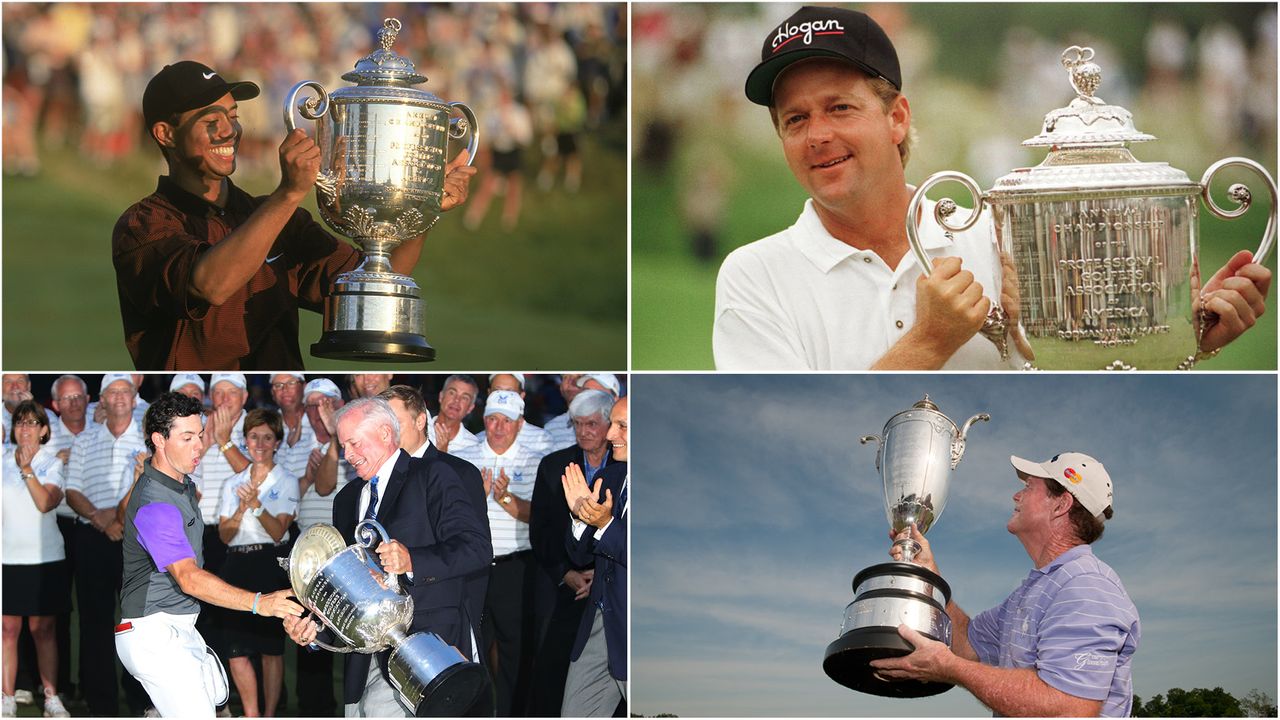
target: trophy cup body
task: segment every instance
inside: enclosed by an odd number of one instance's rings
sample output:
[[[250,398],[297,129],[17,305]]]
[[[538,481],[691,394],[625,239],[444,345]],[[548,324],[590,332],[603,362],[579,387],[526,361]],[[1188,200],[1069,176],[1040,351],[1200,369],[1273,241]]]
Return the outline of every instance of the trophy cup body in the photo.
[[[895,682],[876,677],[870,661],[910,654],[912,647],[898,634],[897,627],[903,623],[927,637],[951,645],[951,622],[945,608],[951,596],[950,586],[938,575],[912,561],[920,546],[908,536],[913,522],[924,535],[944,510],[952,472],[963,457],[966,434],[974,422],[990,420],[987,414],[974,415],[959,428],[927,397],[889,420],[880,436],[863,436],[861,442],[878,441],[876,464],[884,485],[888,523],[898,538],[894,544],[902,550],[902,561],[883,563],[863,569],[853,578],[854,601],[847,606],[839,637],[825,648],[824,671],[836,682],[861,692],[890,697],[921,697],[941,693],[953,687],[947,683]]]
[[[310,348],[314,356],[341,359],[387,361],[431,361],[436,354],[423,335],[424,313],[419,288],[412,278],[393,271],[389,253],[400,244],[427,231],[439,217],[443,199],[445,170],[450,145],[468,137],[469,162],[474,161],[479,129],[474,113],[464,103],[448,102],[414,86],[428,79],[415,72],[413,63],[391,51],[401,23],[390,17],[379,34],[380,47],[341,77],[357,84],[328,92],[317,81],[300,81],[286,96],[284,116],[287,129],[293,130],[295,106],[303,118],[315,121],[315,139],[321,151],[321,166],[316,183],[317,204],[322,218],[331,229],[352,239],[366,255],[359,268],[339,277],[325,304],[323,337]],[[300,91],[310,88],[317,96],[298,101]],[[450,117],[456,108],[465,119]]]
[[[998,179],[986,193],[968,176],[948,170],[923,181],[911,201],[906,227],[917,259],[928,273],[929,260],[918,240],[919,206],[929,188],[944,181],[960,182],[969,192],[975,205],[962,225],[948,221],[956,203],[946,198],[937,204],[933,219],[951,232],[970,228],[989,205],[995,230],[992,252],[998,254],[1002,291],[1018,299],[1017,308],[993,308],[982,331],[1006,355],[1015,346],[1026,361],[1024,369],[1074,370],[1189,369],[1198,361],[1201,332],[1214,318],[1202,308],[1198,212],[1201,199],[1213,215],[1229,220],[1246,212],[1252,200],[1249,190],[1239,183],[1228,190],[1235,207],[1224,211],[1209,195],[1214,176],[1227,167],[1246,168],[1259,176],[1270,193],[1270,217],[1253,260],[1264,263],[1274,241],[1276,218],[1276,185],[1263,166],[1243,158],[1227,158],[1212,165],[1198,183],[1167,163],[1138,161],[1127,145],[1156,139],[1135,129],[1131,113],[1093,96],[1102,79],[1091,48],[1071,47],[1061,58],[1078,96],[1067,106],[1047,114],[1040,134],[1023,142],[1024,146],[1050,148],[1039,166],[1017,169]]]
[[[341,644],[335,646],[317,641],[317,645],[334,652],[371,654],[390,649],[387,667],[392,685],[417,716],[460,716],[466,714],[489,689],[486,670],[432,632],[407,633],[413,619],[413,602],[390,574],[384,573],[371,549],[378,537],[386,541],[386,531],[374,521],[364,521],[357,526],[358,543],[347,548],[339,531],[322,523],[311,527],[298,538],[286,564],[293,592],[303,605],[332,630]]]

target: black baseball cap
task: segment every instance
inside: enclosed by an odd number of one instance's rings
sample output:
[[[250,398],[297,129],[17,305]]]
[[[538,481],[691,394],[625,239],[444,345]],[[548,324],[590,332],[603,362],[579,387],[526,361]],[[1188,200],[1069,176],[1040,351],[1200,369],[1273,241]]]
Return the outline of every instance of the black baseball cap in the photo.
[[[901,91],[901,72],[895,48],[882,28],[865,13],[840,8],[805,6],[777,26],[765,39],[761,54],[761,62],[749,73],[745,88],[746,97],[755,104],[771,105],[774,85],[779,74],[794,62],[813,57],[830,57],[847,61],[873,76],[884,78]]]
[[[145,123],[148,128],[157,122],[166,120],[175,114],[210,105],[227,93],[237,100],[247,100],[258,96],[261,90],[255,83],[247,81],[229,83],[209,67],[191,60],[184,60],[166,66],[149,81],[143,96],[143,110]]]

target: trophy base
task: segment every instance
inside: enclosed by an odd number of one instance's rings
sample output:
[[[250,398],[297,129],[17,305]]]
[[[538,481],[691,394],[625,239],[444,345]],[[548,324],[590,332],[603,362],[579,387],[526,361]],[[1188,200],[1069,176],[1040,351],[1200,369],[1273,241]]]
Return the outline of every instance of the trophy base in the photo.
[[[318,342],[311,345],[310,352],[315,357],[344,360],[383,362],[429,362],[436,359],[436,351],[423,336],[406,332],[386,332],[367,330],[332,330],[324,332]]]
[[[898,633],[896,628],[873,627],[852,630],[827,646],[823,666],[824,671],[835,681],[854,690],[883,697],[912,698],[932,696],[945,692],[955,686],[939,682],[901,681],[884,680],[874,675],[875,669],[868,664],[874,660],[902,657],[910,653],[913,649]]]
[[[904,624],[923,635],[948,645],[951,641],[951,621],[944,610],[952,592],[945,580],[928,569],[912,563],[891,562],[871,566],[858,573],[852,582],[856,598],[847,608],[840,637],[827,646],[824,658],[824,671],[835,681],[854,690],[884,697],[924,697],[938,694],[952,688],[951,684],[908,680],[887,680],[877,677],[870,661],[904,656],[912,652],[912,646],[899,635],[897,627]]]
[[[487,672],[483,666],[477,663],[460,663],[444,670],[431,681],[424,690],[423,697],[415,711],[415,717],[433,717],[494,716],[496,709],[494,691]]]

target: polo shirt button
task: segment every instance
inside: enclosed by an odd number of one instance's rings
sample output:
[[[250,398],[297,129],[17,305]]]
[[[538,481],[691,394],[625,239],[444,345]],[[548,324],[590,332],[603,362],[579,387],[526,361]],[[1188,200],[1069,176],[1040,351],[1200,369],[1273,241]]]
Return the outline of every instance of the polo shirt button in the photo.
[[[864,256],[863,258],[864,262],[868,263],[872,263],[872,259],[868,256]]]
[[[899,320],[898,319],[895,324],[898,329],[903,329],[904,325],[903,321]]]

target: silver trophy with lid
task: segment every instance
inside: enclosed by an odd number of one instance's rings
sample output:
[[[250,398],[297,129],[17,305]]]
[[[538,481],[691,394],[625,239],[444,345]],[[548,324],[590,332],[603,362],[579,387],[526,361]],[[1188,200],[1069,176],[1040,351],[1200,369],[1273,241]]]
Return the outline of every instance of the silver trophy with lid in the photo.
[[[321,168],[315,185],[320,215],[333,231],[351,238],[366,254],[360,267],[337,278],[334,290],[325,300],[323,336],[310,349],[316,357],[382,361],[431,361],[436,353],[423,334],[424,314],[419,288],[412,278],[393,271],[389,253],[401,243],[425,233],[440,216],[446,164],[465,140],[470,162],[475,160],[479,126],[472,110],[461,102],[447,102],[415,86],[428,80],[416,72],[414,64],[391,49],[402,26],[398,19],[387,18],[378,34],[378,47],[341,78],[357,84],[328,92],[318,81],[300,81],[286,96],[283,119],[289,132],[295,128],[294,112],[317,123],[315,137],[321,151]],[[316,96],[298,100],[305,87],[315,91]],[[463,118],[450,117],[456,108]]]
[[[1244,184],[1232,184],[1227,192],[1235,207],[1222,209],[1209,194],[1214,177],[1227,168],[1242,168],[1254,172],[1270,194],[1270,215],[1253,261],[1264,263],[1274,243],[1276,228],[1276,184],[1265,168],[1250,159],[1231,157],[1212,164],[1198,183],[1167,163],[1138,161],[1128,144],[1156,139],[1136,129],[1131,113],[1096,96],[1102,75],[1091,48],[1072,46],[1061,56],[1077,98],[1046,115],[1041,133],[1023,142],[1024,146],[1049,148],[1047,158],[1035,167],[1017,169],[999,179],[984,193],[971,177],[951,170],[934,174],[920,184],[909,205],[906,227],[914,254],[927,274],[931,263],[919,240],[920,206],[930,188],[944,182],[959,182],[969,191],[975,205],[961,224],[950,220],[957,206],[951,198],[938,201],[932,218],[948,232],[972,228],[986,207],[991,210],[995,231],[993,251],[1003,292],[1017,299],[1017,308],[993,307],[981,331],[1007,358],[1014,349],[1025,359],[1024,369],[1071,370],[1189,369],[1198,361],[1201,333],[1217,319],[1202,306],[1197,208],[1202,200],[1213,215],[1227,220],[1243,215],[1251,206],[1252,194]]]
[[[433,632],[407,633],[414,616],[413,599],[403,591],[393,574],[383,572],[372,547],[389,539],[384,528],[375,521],[365,520],[356,526],[357,543],[348,547],[338,529],[323,523],[314,525],[298,537],[288,559],[279,561],[286,570],[296,599],[336,635],[337,646],[318,641],[314,644],[333,652],[370,654],[391,650],[386,667],[392,686],[416,716],[463,716],[477,707],[486,708],[493,703],[483,695],[492,692],[485,668],[471,661]]]
[[[877,442],[876,467],[883,481],[887,516],[902,561],[877,564],[860,571],[852,581],[855,598],[847,607],[838,638],[826,647],[823,669],[834,681],[861,692],[888,697],[920,697],[938,694],[953,687],[947,683],[885,680],[875,674],[870,661],[909,654],[913,648],[898,634],[898,626],[903,623],[920,633],[950,646],[952,634],[950,620],[945,608],[952,594],[949,585],[939,575],[912,561],[921,548],[908,531],[913,523],[923,535],[933,526],[945,507],[952,475],[964,455],[967,434],[973,423],[991,420],[987,413],[973,415],[960,428],[925,395],[923,399],[888,420],[881,435],[862,436],[861,443]]]

